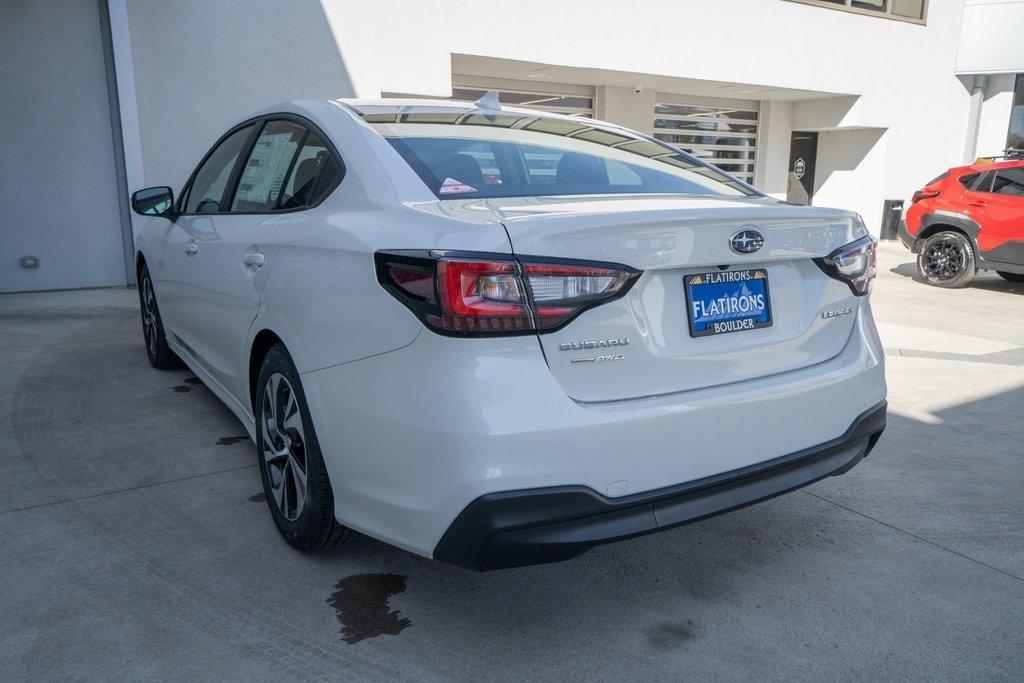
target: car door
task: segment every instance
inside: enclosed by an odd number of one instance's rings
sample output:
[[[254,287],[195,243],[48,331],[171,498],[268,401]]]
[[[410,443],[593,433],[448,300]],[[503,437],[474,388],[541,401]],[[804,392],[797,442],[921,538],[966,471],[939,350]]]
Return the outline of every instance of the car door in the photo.
[[[203,260],[199,258],[200,247],[216,239],[215,217],[225,209],[224,202],[232,178],[255,130],[254,123],[248,123],[229,131],[208,153],[186,184],[178,203],[178,216],[168,224],[151,270],[165,328],[171,339],[183,346],[194,356],[193,350],[202,346],[203,329],[197,318],[205,307],[203,296],[205,290],[199,270]]]
[[[195,329],[200,331],[193,345],[194,352],[217,381],[235,397],[245,403],[248,375],[248,351],[246,344],[250,326],[258,311],[261,295],[280,243],[288,238],[290,225],[303,219],[299,206],[286,206],[284,200],[308,132],[307,126],[297,120],[269,118],[262,125],[232,181],[233,190],[226,195],[228,210],[212,217],[213,229],[207,236],[196,234],[198,251],[193,258],[196,300],[203,303],[189,313]]]
[[[983,257],[992,262],[1024,265],[1024,167],[1012,167],[996,170],[993,182],[988,192],[973,201],[974,207],[983,216],[982,229],[978,237],[978,245]]]

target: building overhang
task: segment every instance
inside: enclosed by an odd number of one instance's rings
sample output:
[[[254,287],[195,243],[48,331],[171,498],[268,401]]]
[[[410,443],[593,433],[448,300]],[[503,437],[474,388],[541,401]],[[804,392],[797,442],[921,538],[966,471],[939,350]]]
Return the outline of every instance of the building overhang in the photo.
[[[662,74],[640,73],[596,68],[578,67],[464,54],[452,54],[452,72],[459,75],[498,78],[535,83],[538,87],[548,83],[639,88],[663,92],[685,93],[697,96],[755,100],[799,101],[855,95],[856,94],[805,90],[768,84],[715,81]]]

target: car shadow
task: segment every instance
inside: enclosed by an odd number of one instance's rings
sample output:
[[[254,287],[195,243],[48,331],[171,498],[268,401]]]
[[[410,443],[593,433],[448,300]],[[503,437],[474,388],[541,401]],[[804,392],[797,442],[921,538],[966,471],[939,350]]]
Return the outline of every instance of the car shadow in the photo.
[[[590,638],[637,643],[644,657],[738,636],[729,628],[730,618],[740,622],[786,611],[786,604],[820,604],[840,615],[865,609],[881,624],[904,611],[916,614],[922,625],[938,614],[934,596],[951,596],[959,585],[962,557],[976,557],[1001,572],[1019,573],[1021,560],[1012,541],[999,546],[962,535],[971,524],[999,522],[991,532],[1018,539],[1020,514],[1012,501],[1024,482],[1016,463],[1015,425],[1001,424],[983,431],[993,416],[1015,415],[1024,399],[1024,387],[943,409],[935,425],[890,412],[888,429],[875,451],[848,474],[762,504],[678,528],[601,547],[564,563],[477,573],[426,559],[368,538],[304,559],[326,567],[348,566],[355,572],[390,572],[401,576],[408,588],[390,606],[409,619],[422,638],[433,639],[445,624],[455,624],[477,644],[507,640],[511,633],[528,640],[534,660],[554,662],[565,655],[564,634],[586,632]],[[862,583],[856,577],[865,572],[910,577],[926,571],[939,583],[928,596],[913,594],[914,579]],[[813,642],[823,636],[812,631],[813,610],[795,611],[791,624]],[[976,434],[964,428],[977,426],[991,447],[971,450]],[[954,454],[962,464],[952,469],[945,464]],[[938,508],[933,491],[948,491]],[[609,622],[609,610],[619,614]]]

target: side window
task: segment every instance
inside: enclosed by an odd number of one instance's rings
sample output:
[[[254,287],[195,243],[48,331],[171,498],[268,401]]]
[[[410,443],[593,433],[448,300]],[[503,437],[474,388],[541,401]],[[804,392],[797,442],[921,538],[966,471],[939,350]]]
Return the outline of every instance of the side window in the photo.
[[[997,173],[991,191],[998,194],[1017,196],[1024,196],[1024,167],[1001,170]]]
[[[185,213],[217,213],[223,210],[222,203],[225,190],[239,156],[253,129],[251,125],[237,131],[224,140],[209,156],[196,173],[190,188],[185,209]]]
[[[992,183],[993,173],[991,172],[986,172],[977,176],[977,178],[970,184],[969,189],[973,191],[982,192],[989,192]]]
[[[327,159],[327,165],[323,170],[317,182],[315,191],[310,203],[314,204],[320,201],[332,192],[342,180],[344,175],[344,171],[340,160],[333,155]]]
[[[317,134],[310,132],[298,154],[291,173],[285,184],[278,206],[283,209],[293,209],[317,203],[323,195],[333,189],[340,179],[340,170],[337,160],[333,158],[329,148]]]
[[[306,129],[297,123],[281,120],[273,120],[266,123],[259,135],[247,160],[239,181],[231,207],[232,212],[267,212],[274,209],[297,151],[306,134]]]
[[[959,181],[966,189],[973,189],[973,185],[978,179],[981,174],[976,173],[963,176],[959,177]],[[928,183],[929,186],[932,183]]]

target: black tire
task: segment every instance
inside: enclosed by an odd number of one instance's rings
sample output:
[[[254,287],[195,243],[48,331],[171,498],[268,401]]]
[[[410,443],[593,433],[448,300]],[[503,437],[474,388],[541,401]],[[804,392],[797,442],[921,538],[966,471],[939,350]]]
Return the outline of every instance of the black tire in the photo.
[[[278,530],[290,545],[305,551],[325,549],[358,537],[358,533],[338,523],[335,518],[333,492],[313,426],[299,376],[284,346],[276,343],[268,352],[263,362],[256,388],[256,429],[259,466],[266,500]]]
[[[966,286],[975,276],[977,269],[974,251],[970,240],[963,234],[953,231],[944,231],[935,234],[926,239],[919,249],[917,264],[918,273],[927,282],[932,285],[945,288],[960,288]]]
[[[172,351],[168,345],[151,277],[147,266],[143,264],[138,280],[138,288],[145,347],[150,364],[157,369],[165,370],[181,368],[183,364],[179,357]]]
[[[1006,272],[1004,271],[996,271],[999,276],[1006,280],[1010,282],[1017,283],[1024,283],[1024,274]]]

